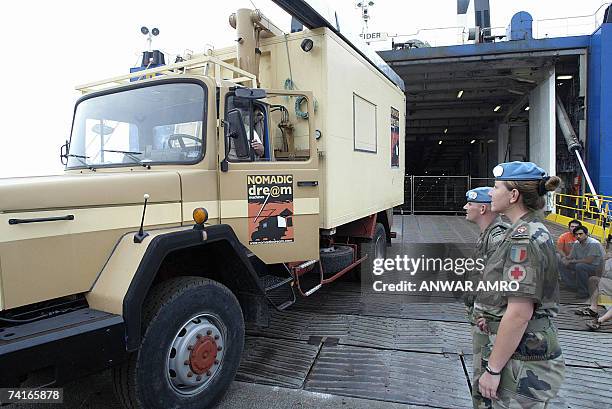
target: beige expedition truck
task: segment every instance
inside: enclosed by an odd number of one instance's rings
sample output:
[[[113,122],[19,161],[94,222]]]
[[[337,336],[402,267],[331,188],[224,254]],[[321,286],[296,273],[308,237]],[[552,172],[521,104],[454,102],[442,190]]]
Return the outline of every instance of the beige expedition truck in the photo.
[[[283,35],[257,11],[242,9],[230,19],[237,32],[238,52],[226,48],[203,55],[187,56],[172,64],[160,65],[161,53],[146,52],[141,71],[77,87],[84,95],[76,102],[70,139],[60,152],[66,167],[62,176],[0,179],[0,387],[19,385],[32,372],[50,386],[112,366],[116,390],[121,403],[128,408],[205,408],[217,401],[236,374],[243,348],[245,320],[265,325],[270,304],[282,310],[294,302],[296,293],[304,297],[348,272],[358,279],[360,269],[376,257],[383,257],[391,236],[392,208],[403,202],[404,157],[403,138],[405,101],[403,91],[362,55],[326,27]],[[315,284],[304,285],[307,277],[316,277]]]

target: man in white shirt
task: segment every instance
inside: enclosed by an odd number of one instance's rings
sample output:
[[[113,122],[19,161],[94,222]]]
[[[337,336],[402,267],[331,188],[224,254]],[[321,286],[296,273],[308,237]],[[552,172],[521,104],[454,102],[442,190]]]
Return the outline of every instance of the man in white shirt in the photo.
[[[564,283],[571,289],[576,289],[577,293],[577,297],[581,299],[589,297],[588,288],[588,281],[590,276],[600,276],[603,268],[603,261],[604,251],[599,241],[588,236],[588,232],[587,228],[583,226],[579,226],[574,231],[577,241],[572,248],[569,256],[561,258],[560,270],[560,275]]]

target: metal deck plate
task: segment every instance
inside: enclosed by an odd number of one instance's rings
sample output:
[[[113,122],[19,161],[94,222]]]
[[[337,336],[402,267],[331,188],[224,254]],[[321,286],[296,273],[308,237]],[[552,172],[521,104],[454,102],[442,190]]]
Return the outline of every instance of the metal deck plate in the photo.
[[[313,336],[338,338],[339,344],[377,348],[438,353],[448,352],[469,354],[472,349],[470,328],[468,324],[435,321],[344,315],[315,314],[299,312],[274,312],[271,317],[270,325],[266,328],[251,326],[247,328],[248,334],[306,341]]]
[[[555,409],[568,408],[578,408],[593,409],[610,408],[612,404],[612,372],[608,370],[571,367],[567,367],[565,380],[557,398],[553,401],[550,407]]]
[[[305,385],[306,390],[349,396],[411,404],[426,404],[444,408],[465,408],[471,405],[469,390],[459,356],[455,355],[437,355],[398,351],[388,351],[346,346],[328,347],[324,346]]]
[[[257,337],[250,337],[246,339],[240,367],[236,376],[236,380],[294,388],[301,388],[312,365],[319,349],[319,345],[309,345],[305,342]]]
[[[568,365],[601,368],[603,367],[612,368],[612,334],[606,333],[602,333],[559,330],[559,340]]]

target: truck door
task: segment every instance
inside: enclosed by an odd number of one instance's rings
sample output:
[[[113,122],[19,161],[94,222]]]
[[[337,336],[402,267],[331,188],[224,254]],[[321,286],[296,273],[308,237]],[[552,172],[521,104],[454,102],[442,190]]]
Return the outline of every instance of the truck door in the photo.
[[[319,259],[319,180],[318,160],[313,125],[312,95],[308,92],[294,91],[266,91],[258,89],[222,89],[219,107],[221,122],[219,129],[219,186],[221,223],[231,225],[239,239],[246,247],[267,264]]]

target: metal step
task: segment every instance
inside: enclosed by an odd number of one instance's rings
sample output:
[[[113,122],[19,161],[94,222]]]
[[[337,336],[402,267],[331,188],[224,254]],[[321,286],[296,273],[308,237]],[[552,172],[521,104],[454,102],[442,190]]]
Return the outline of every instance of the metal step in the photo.
[[[259,278],[261,283],[264,288],[266,293],[293,281],[293,277],[284,278],[272,275],[265,275]]]
[[[293,277],[289,277],[285,278],[272,275],[264,275],[259,278],[267,298],[276,309],[280,311],[285,309],[294,304],[296,300],[295,293],[293,289]]]

